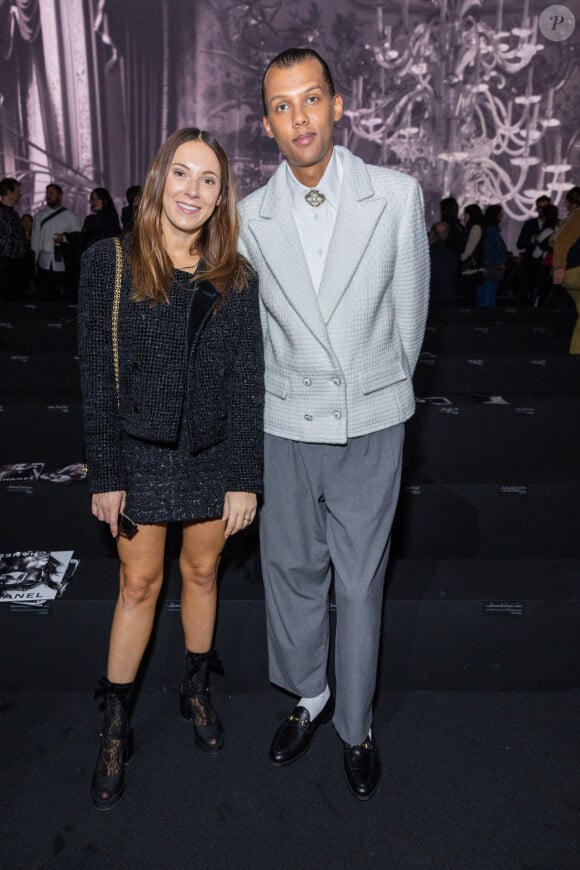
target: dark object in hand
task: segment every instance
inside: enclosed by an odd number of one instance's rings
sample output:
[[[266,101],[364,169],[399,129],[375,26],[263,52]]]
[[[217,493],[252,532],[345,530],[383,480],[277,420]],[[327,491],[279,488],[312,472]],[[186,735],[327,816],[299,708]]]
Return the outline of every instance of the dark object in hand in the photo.
[[[135,536],[138,531],[138,525],[123,513],[119,513],[118,520],[118,527],[119,535],[125,537],[130,540]]]

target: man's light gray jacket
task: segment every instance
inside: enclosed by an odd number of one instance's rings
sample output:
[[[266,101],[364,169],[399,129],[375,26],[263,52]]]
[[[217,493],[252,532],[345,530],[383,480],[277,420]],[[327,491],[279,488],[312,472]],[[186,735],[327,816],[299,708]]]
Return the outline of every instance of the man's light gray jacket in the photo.
[[[240,248],[258,271],[265,356],[265,432],[297,441],[337,444],[403,422],[413,414],[415,405],[411,378],[422,346],[428,304],[429,256],[422,197],[417,181],[400,172],[366,164],[345,148],[336,146],[343,163],[341,198],[318,295],[314,289],[293,216],[284,163],[280,166],[268,184],[244,199],[240,206],[241,225]]]

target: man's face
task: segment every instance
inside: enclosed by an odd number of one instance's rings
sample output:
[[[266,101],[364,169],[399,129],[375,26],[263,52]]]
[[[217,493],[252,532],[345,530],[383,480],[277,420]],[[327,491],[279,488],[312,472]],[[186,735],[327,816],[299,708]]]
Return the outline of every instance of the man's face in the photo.
[[[2,198],[3,204],[9,207],[15,207],[18,203],[20,199],[21,193],[21,188],[19,184],[16,184],[13,190],[6,193]]]
[[[288,68],[272,67],[267,74],[264,87],[267,112],[262,121],[268,136],[274,139],[298,179],[309,186],[315,185],[323,175],[332,154],[334,123],[340,120],[343,110],[342,98],[337,95],[331,96],[319,60],[310,59]]]
[[[52,208],[56,208],[60,206],[62,199],[62,195],[58,189],[50,185],[46,189],[46,201],[48,206]]]
[[[546,199],[540,199],[536,204],[536,208],[538,215],[538,219],[542,219],[546,208],[550,204],[550,200]]]

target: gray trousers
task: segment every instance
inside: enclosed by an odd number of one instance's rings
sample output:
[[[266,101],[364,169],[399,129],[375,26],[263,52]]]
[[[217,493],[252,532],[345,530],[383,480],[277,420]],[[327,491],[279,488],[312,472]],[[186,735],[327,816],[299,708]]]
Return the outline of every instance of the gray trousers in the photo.
[[[354,745],[364,741],[371,725],[380,637],[384,579],[390,544],[390,534],[400,488],[404,425],[400,425],[349,440],[346,445],[309,444],[265,434],[264,501],[260,516],[260,538],[266,602],[270,681],[301,697],[314,697],[323,691],[327,682],[329,639],[329,589],[333,567],[336,609],[335,665],[336,677],[336,707],[333,721],[340,738]]]

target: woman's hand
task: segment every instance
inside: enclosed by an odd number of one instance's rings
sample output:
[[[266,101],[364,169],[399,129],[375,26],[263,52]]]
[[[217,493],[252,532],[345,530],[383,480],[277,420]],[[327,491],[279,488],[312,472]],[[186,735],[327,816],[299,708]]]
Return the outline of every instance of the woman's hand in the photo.
[[[256,515],[257,505],[257,499],[256,494],[245,492],[227,492],[225,496],[224,505],[224,509],[222,519],[225,524],[224,535],[226,538],[236,533],[250,525]]]
[[[118,535],[118,515],[124,511],[126,499],[126,491],[114,491],[105,493],[97,493],[92,495],[92,514],[99,520],[107,523],[110,527],[111,534],[115,539]]]
[[[553,285],[561,285],[564,279],[565,275],[566,269],[561,267],[554,269],[553,274]]]

